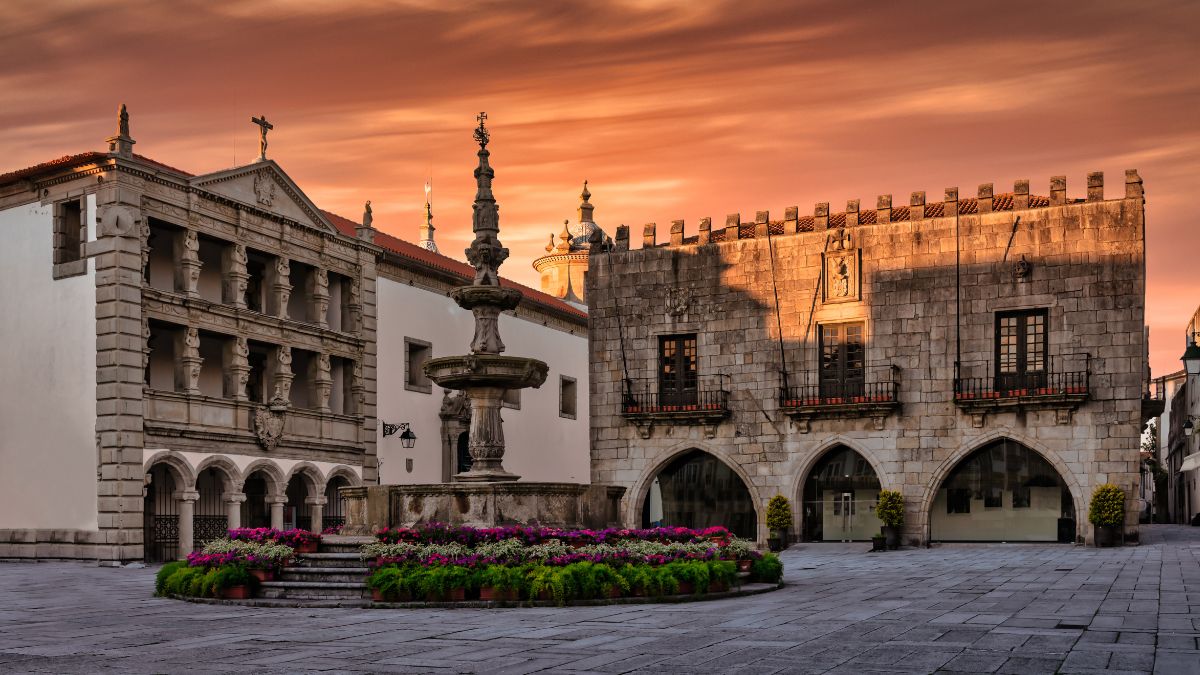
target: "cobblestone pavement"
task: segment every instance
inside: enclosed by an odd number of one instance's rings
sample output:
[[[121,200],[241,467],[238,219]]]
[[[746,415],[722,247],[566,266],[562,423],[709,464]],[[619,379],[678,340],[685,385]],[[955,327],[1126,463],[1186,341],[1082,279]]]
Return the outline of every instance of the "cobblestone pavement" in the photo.
[[[108,569],[73,563],[0,563],[0,672],[472,672],[737,673],[999,672],[1003,673],[1104,672],[1200,673],[1200,528],[1156,526],[1143,529],[1142,546],[1102,550],[1060,545],[958,545],[867,555],[864,545],[804,544],[785,552],[787,588],[761,596],[700,603],[546,609],[474,610],[273,609],[199,605],[150,597],[154,569]]]

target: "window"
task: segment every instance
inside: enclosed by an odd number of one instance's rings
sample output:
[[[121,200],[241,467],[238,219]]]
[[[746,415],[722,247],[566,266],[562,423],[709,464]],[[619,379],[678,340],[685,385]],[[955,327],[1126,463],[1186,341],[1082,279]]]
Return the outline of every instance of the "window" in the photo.
[[[521,405],[521,390],[517,389],[504,390],[501,402],[503,407],[520,410]]]
[[[695,405],[697,398],[697,343],[695,334],[682,335],[659,336],[659,383],[660,405]]]
[[[947,490],[947,514],[953,514],[958,513],[965,514],[969,514],[972,491],[965,488],[951,488]]]
[[[1047,325],[1047,309],[1018,311],[998,313],[996,321],[996,390],[1008,390],[1044,386],[1046,381]]]
[[[820,352],[821,356],[820,377],[821,395],[827,397],[838,397],[861,396],[863,392],[865,364],[864,353],[864,327],[862,323],[822,324],[820,331]]]
[[[570,419],[576,419],[577,409],[577,383],[574,377],[560,376],[560,405],[559,416]]]
[[[55,204],[53,242],[53,264],[58,265],[67,265],[67,267],[56,267],[54,271],[55,278],[86,273],[82,249],[86,237],[83,199],[74,199]]]
[[[411,338],[405,336],[405,389],[428,394],[432,392],[432,383],[425,375],[422,367],[432,356],[432,345],[428,342]]]

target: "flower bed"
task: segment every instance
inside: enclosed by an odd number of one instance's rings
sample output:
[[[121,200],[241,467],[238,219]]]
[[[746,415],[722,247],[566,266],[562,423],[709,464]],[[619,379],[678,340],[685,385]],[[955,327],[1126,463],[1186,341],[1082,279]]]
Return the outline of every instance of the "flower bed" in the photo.
[[[156,594],[196,597],[221,597],[243,599],[250,596],[259,582],[268,580],[299,551],[314,550],[321,537],[308,531],[296,529],[284,531],[271,528],[240,528],[227,530],[228,537],[208,542],[202,550],[189,553],[186,560],[169,563],[160,570],[156,579]]]
[[[377,542],[364,546],[361,555],[374,569],[367,582],[377,601],[439,601],[472,598],[491,600],[551,600],[561,604],[575,600],[720,592],[740,583],[739,569],[747,570],[752,581],[778,582],[783,571],[777,556],[760,554],[750,543],[732,536],[724,527],[698,530],[683,528],[658,528],[647,530],[570,530],[536,527],[469,528],[430,524],[414,529],[406,528],[378,531]]]

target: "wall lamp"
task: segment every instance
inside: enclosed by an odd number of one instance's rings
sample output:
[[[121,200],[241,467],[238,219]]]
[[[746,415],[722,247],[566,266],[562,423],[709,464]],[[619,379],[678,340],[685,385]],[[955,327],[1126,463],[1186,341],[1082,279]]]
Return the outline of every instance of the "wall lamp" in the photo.
[[[383,436],[385,438],[400,432],[399,438],[404,449],[410,449],[414,447],[417,438],[411,429],[410,423],[403,423],[393,424],[382,422]]]
[[[1196,335],[1194,332],[1188,341],[1188,345],[1184,353],[1181,357],[1188,375],[1193,376],[1200,375],[1200,347],[1196,343]]]

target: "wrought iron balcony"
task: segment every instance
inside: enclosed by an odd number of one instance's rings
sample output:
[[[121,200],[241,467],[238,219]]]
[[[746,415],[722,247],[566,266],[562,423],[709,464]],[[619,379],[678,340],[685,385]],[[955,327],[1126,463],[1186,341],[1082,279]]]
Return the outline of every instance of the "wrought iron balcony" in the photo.
[[[959,374],[954,381],[954,398],[956,405],[968,412],[980,415],[986,413],[1018,408],[1035,409],[1056,409],[1062,411],[1060,422],[1069,422],[1069,413],[1088,399],[1090,388],[1090,355],[1083,354],[1049,358],[1046,369],[1019,373],[994,373],[991,364],[964,364],[958,367]],[[963,376],[964,373],[977,373],[982,371],[988,373],[976,376]],[[976,424],[982,424],[981,418]]]
[[[898,369],[889,365],[878,376],[869,381],[824,382],[819,384],[780,387],[779,408],[799,424],[801,432],[808,432],[808,423],[814,419],[843,418],[873,418],[877,428],[882,428],[883,420],[900,407]]]
[[[649,437],[652,425],[656,423],[667,424],[702,424],[708,426],[707,435],[713,437],[716,425],[730,415],[729,392],[722,388],[701,386],[683,391],[660,390],[658,381],[626,381],[626,388],[622,395],[621,414],[627,420],[638,425],[643,437]]]
[[[1165,376],[1151,380],[1145,380],[1141,405],[1141,418],[1143,426],[1153,418],[1162,415],[1165,409]]]

